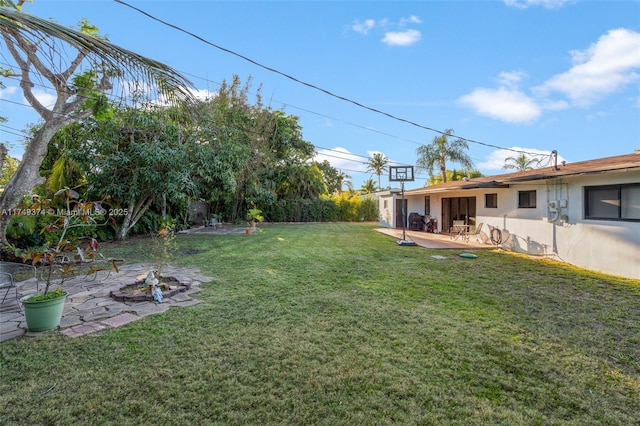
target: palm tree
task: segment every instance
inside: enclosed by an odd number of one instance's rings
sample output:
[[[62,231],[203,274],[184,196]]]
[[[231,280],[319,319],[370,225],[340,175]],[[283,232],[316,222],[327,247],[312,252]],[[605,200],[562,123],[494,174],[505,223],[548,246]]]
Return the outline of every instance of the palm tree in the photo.
[[[339,188],[338,193],[342,192],[342,191],[343,186],[346,186],[348,191],[353,191],[354,189],[353,184],[351,180],[351,176],[348,175],[340,171],[338,176],[339,184]]]
[[[447,183],[446,168],[446,164],[447,160],[460,163],[467,171],[473,168],[473,162],[466,152],[468,149],[468,145],[466,141],[459,138],[453,141],[449,141],[449,137],[453,135],[453,129],[448,129],[439,136],[435,136],[430,145],[422,145],[416,151],[418,158],[416,164],[418,170],[427,171],[431,177],[434,175],[434,168],[437,166],[442,178],[443,183]]]
[[[380,176],[386,171],[387,166],[389,162],[389,159],[381,153],[373,153],[373,154],[368,163],[367,172],[375,173],[378,177],[378,189],[381,190]]]
[[[56,132],[68,125],[91,116],[108,116],[109,108],[106,93],[115,88],[130,87],[130,92],[140,94],[140,88],[149,88],[148,94],[154,90],[168,101],[194,101],[190,89],[192,84],[172,68],[110,43],[105,38],[97,36],[97,29],[84,19],[79,30],[70,29],[52,21],[21,12],[18,6],[9,0],[0,0],[0,33],[4,42],[3,50],[9,53],[15,62],[15,70],[0,67],[0,75],[6,78],[17,78],[25,98],[43,120],[31,137],[20,165],[0,197],[0,209],[8,210],[16,207],[24,195],[41,181],[38,171],[47,153],[48,143]],[[47,81],[56,93],[56,101],[52,107],[44,106],[33,93],[34,82]],[[7,244],[5,233],[10,217],[5,214],[0,221],[0,242]],[[66,57],[67,53],[75,54],[72,58]],[[113,85],[117,80],[123,85]]]
[[[540,165],[540,160],[535,158],[530,158],[525,155],[525,153],[521,153],[516,157],[507,157],[504,164],[503,169],[514,169],[518,171],[523,171],[532,170],[536,168]]]
[[[373,179],[370,178],[364,182],[362,186],[361,191],[362,193],[367,194],[372,193],[376,191],[376,188],[375,183]]]

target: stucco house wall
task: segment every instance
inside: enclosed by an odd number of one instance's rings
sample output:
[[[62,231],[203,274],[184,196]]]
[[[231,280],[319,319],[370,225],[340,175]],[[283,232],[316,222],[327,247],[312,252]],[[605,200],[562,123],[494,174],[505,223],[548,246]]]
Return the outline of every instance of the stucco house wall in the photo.
[[[629,170],[609,171],[605,173],[590,173],[532,180],[520,180],[488,188],[457,188],[447,189],[447,184],[422,188],[405,192],[408,207],[407,214],[414,212],[424,214],[425,195],[430,199],[430,216],[437,219],[440,232],[448,232],[448,224],[444,222],[442,207],[444,198],[475,197],[475,224],[483,223],[481,236],[485,242],[490,243],[489,226],[499,228],[502,238],[501,248],[524,253],[550,257],[587,269],[640,280],[640,220],[595,220],[585,218],[585,187],[627,184],[640,184],[640,168]],[[535,208],[518,208],[519,191],[536,191]],[[497,194],[497,208],[485,207],[485,194]],[[381,222],[381,226],[397,226],[390,222]],[[387,217],[394,218],[395,212],[386,212]],[[636,201],[634,209],[640,209],[640,202]],[[388,205],[391,209],[397,204],[389,201]]]

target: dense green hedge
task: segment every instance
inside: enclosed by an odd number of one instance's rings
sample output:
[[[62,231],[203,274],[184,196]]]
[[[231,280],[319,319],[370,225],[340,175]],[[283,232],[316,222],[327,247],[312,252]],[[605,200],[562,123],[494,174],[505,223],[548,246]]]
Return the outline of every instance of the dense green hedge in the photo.
[[[279,200],[268,206],[260,206],[266,221],[271,222],[312,222],[357,221],[377,221],[379,214],[376,200],[369,198],[363,199],[359,196],[350,195],[346,193],[314,199]]]

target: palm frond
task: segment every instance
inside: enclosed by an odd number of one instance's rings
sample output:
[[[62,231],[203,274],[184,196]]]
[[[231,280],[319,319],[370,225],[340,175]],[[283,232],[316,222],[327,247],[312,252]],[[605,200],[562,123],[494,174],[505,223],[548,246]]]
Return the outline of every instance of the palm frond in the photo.
[[[0,10],[0,33],[16,33],[27,39],[32,40],[35,46],[41,40],[47,38],[57,39],[66,43],[81,52],[89,52],[89,60],[103,69],[112,69],[112,75],[124,80],[129,76],[142,77],[155,87],[165,96],[172,100],[192,102],[195,98],[191,91],[193,84],[169,66],[113,44],[105,39],[96,37],[64,26],[51,20],[44,19],[21,11],[9,6],[2,6]],[[0,5],[6,4],[8,0],[0,0]],[[140,80],[139,77],[132,80]]]

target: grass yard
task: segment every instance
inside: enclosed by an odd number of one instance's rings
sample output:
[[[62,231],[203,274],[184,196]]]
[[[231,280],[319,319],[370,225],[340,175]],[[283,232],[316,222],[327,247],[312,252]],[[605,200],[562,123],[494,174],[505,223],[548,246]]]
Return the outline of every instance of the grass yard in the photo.
[[[196,267],[214,280],[202,286],[199,305],[145,318],[124,327],[73,339],[54,332],[35,338],[16,339],[0,344],[0,425],[255,424],[337,425],[378,424],[631,425],[640,419],[640,283],[584,271],[563,264],[491,250],[478,251],[478,260],[462,259],[453,251],[397,246],[393,239],[375,232],[372,224],[266,225],[258,235],[179,235],[177,241],[180,253],[171,262]],[[106,248],[130,261],[149,261],[148,239],[138,239]],[[435,254],[447,256],[443,261],[432,258]]]

